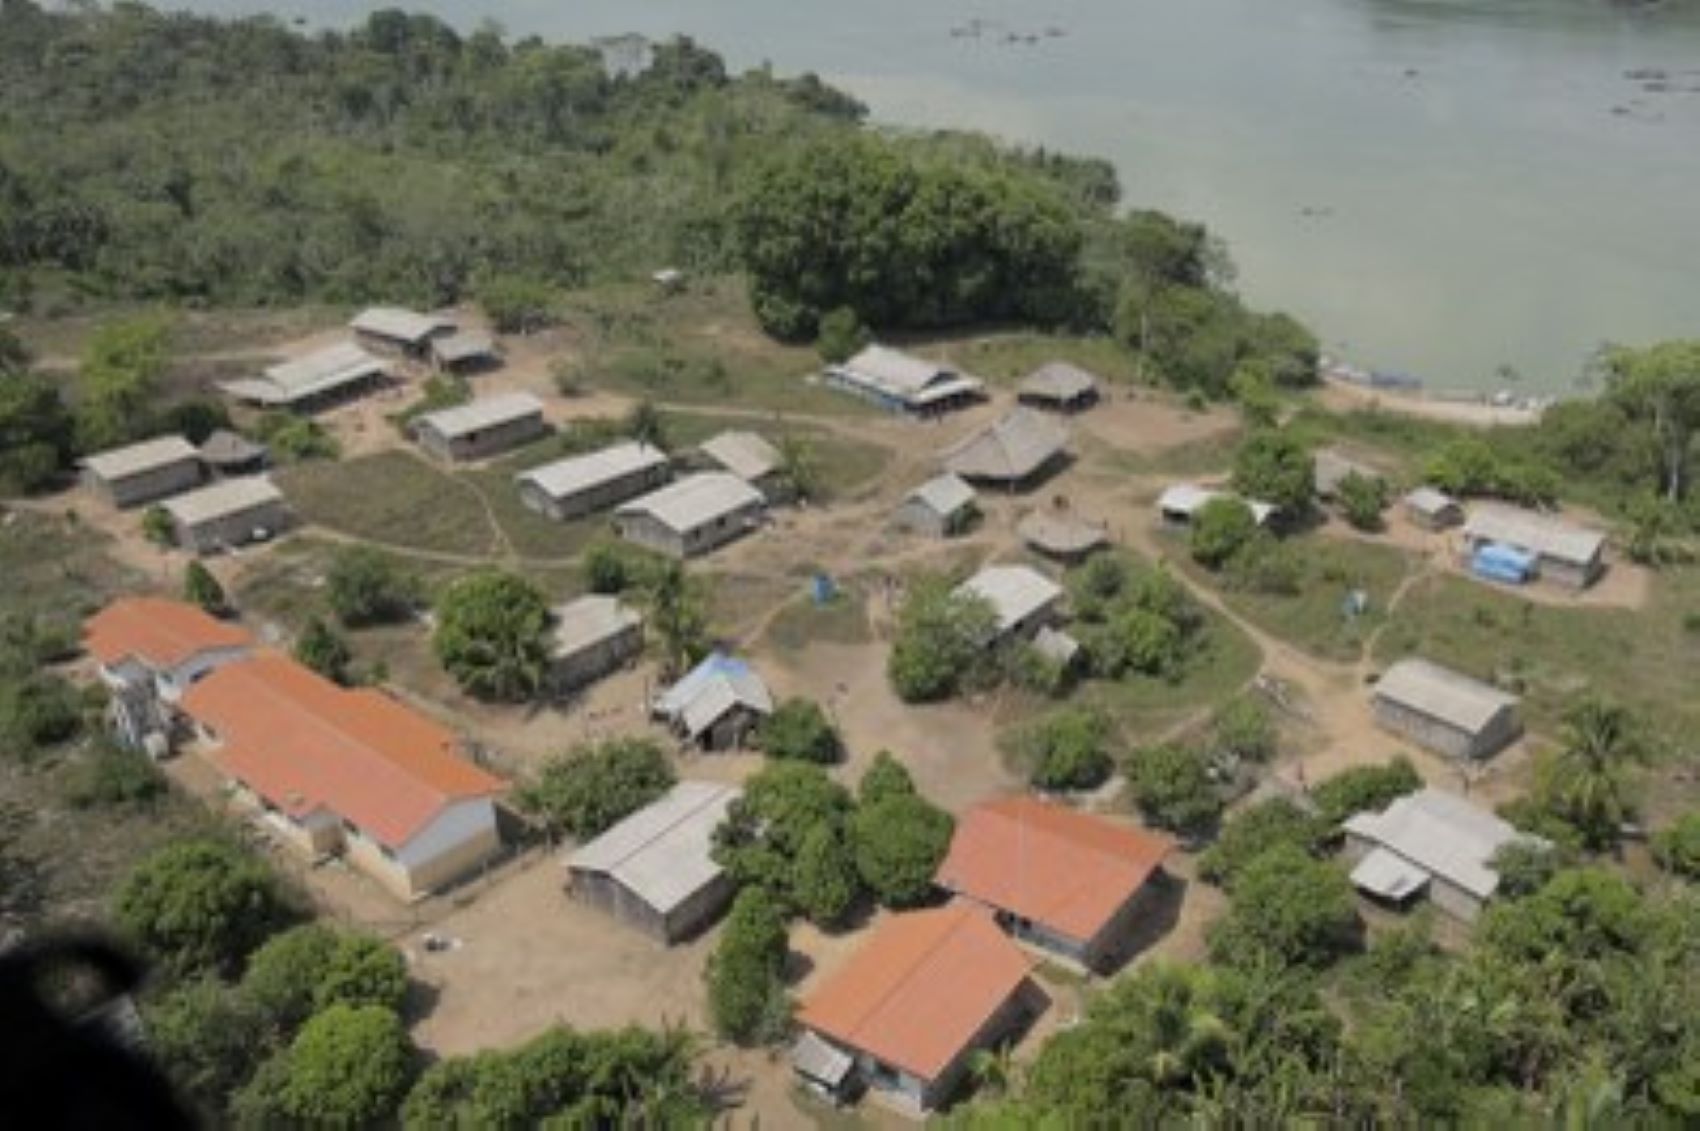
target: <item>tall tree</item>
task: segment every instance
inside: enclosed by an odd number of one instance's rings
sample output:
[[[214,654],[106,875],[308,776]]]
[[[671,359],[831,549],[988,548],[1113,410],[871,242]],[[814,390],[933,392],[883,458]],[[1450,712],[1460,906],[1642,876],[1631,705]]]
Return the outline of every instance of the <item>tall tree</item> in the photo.
[[[1607,372],[1609,396],[1650,429],[1662,453],[1661,490],[1672,501],[1685,497],[1689,488],[1689,467],[1695,431],[1700,427],[1700,339],[1668,341],[1643,349],[1618,348],[1607,351],[1603,360]]]
[[[1573,705],[1565,714],[1563,743],[1541,776],[1540,793],[1552,812],[1577,830],[1589,847],[1597,849],[1616,845],[1622,825],[1631,810],[1628,770],[1650,757],[1650,748],[1642,722],[1626,707],[1598,697],[1589,697]]]
[[[498,571],[485,571],[467,576],[453,583],[439,601],[433,647],[444,666],[470,695],[500,701],[520,701],[535,695],[542,683],[548,659],[545,639],[549,613],[544,595],[525,578]]]
[[[704,598],[699,587],[687,573],[682,563],[670,560],[653,570],[646,588],[650,611],[650,623],[662,644],[664,660],[664,675],[678,675],[707,653],[707,615]]]
[[[171,325],[162,315],[146,315],[105,325],[90,340],[80,368],[76,422],[78,446],[85,452],[118,445],[139,436],[146,430],[155,413],[158,384],[168,362]]]

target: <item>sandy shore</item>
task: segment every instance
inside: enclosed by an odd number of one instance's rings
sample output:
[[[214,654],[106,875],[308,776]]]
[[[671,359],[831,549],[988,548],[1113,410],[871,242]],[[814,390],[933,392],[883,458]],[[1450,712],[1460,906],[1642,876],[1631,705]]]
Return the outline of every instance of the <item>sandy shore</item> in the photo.
[[[1500,406],[1478,401],[1442,399],[1421,393],[1364,386],[1325,374],[1318,395],[1324,405],[1335,410],[1349,410],[1375,407],[1385,411],[1478,427],[1505,426],[1531,426],[1539,421],[1542,409],[1519,406]]]

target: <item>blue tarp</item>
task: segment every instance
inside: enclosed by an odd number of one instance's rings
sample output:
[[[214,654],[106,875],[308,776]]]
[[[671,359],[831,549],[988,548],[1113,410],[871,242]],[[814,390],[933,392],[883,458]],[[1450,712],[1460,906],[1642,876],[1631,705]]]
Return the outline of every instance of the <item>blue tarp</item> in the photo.
[[[1536,563],[1535,556],[1512,547],[1496,543],[1485,543],[1476,549],[1471,558],[1471,569],[1476,575],[1491,580],[1513,584],[1522,584],[1528,581],[1534,573]]]
[[[694,698],[709,681],[719,676],[735,677],[749,673],[750,669],[745,661],[731,657],[722,652],[714,651],[690,672],[657,698],[655,705],[656,712],[665,715],[675,714]]]

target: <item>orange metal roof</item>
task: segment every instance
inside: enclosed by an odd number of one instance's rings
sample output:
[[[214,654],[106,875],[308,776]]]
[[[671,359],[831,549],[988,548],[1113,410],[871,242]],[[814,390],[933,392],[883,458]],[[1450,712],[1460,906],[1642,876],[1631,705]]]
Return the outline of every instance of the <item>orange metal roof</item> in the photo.
[[[452,802],[499,793],[505,783],[455,754],[457,740],[451,732],[378,691],[343,689],[281,654],[266,652],[218,669],[192,687],[182,703],[190,716],[216,732],[222,743],[213,758],[228,773],[284,811],[298,818],[322,808],[355,825],[369,836],[392,849],[404,845]]]
[[[863,947],[804,1003],[799,1018],[803,1025],[928,1081],[938,1078],[963,1052],[996,1012],[1017,992],[1035,962],[1002,933],[986,911],[964,903],[896,916],[882,923]]]
[[[1162,863],[1172,846],[1162,837],[1033,798],[1015,796],[976,806],[958,822],[949,851],[935,878],[941,886],[1043,926],[1070,939],[1086,942],[1094,938]]]
[[[250,634],[239,626],[216,619],[192,604],[152,597],[130,597],[114,601],[88,620],[84,632],[86,648],[103,666],[133,656],[158,669],[174,667],[205,650],[246,646],[254,643]]]

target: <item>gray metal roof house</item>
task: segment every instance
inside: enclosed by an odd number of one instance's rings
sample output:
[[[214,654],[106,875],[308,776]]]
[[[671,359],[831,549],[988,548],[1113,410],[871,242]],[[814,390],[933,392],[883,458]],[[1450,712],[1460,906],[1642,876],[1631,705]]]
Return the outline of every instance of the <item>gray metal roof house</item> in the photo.
[[[203,478],[199,451],[182,436],[161,437],[91,455],[81,461],[81,479],[86,488],[114,506],[124,508],[140,505],[184,491],[199,484]]]
[[[651,712],[690,742],[707,749],[725,749],[740,746],[747,735],[775,709],[768,686],[747,662],[716,651],[653,701]]]
[[[766,501],[762,494],[743,480],[727,472],[703,472],[686,477],[670,485],[621,505],[615,512],[615,527],[621,538],[680,560],[710,551],[747,533],[759,523]]]
[[[824,383],[869,400],[891,411],[930,415],[962,407],[979,399],[982,394],[983,382],[960,374],[953,369],[879,345],[870,345],[845,362],[827,367],[823,373]]]
[[[443,336],[433,337],[428,346],[432,363],[439,372],[466,375],[498,367],[503,359],[492,337],[481,334],[462,331]]]
[[[563,605],[554,614],[549,683],[554,692],[564,693],[591,683],[631,660],[643,650],[642,616],[615,596],[590,594]]]
[[[349,324],[359,341],[374,348],[402,353],[414,357],[424,357],[433,338],[455,333],[455,322],[442,316],[422,314],[405,308],[380,306],[366,309],[358,314]]]
[[[218,429],[211,433],[199,448],[199,457],[206,466],[220,476],[252,474],[264,470],[270,457],[266,447],[230,430]]]
[[[1426,529],[1436,531],[1463,524],[1465,517],[1462,506],[1451,496],[1433,487],[1420,486],[1407,494],[1401,502],[1407,516],[1413,523]]]
[[[1490,864],[1498,850],[1514,841],[1545,845],[1543,840],[1523,834],[1500,818],[1452,794],[1432,788],[1397,799],[1382,812],[1358,813],[1344,823],[1347,859],[1355,865],[1350,879],[1360,890],[1381,901],[1404,906],[1426,893],[1438,909],[1466,923],[1474,921],[1498,887],[1500,877]]]
[[[1053,416],[1024,408],[1018,408],[1004,415],[985,429],[969,437],[946,452],[944,462],[950,471],[971,482],[997,484],[1013,490],[1029,488],[1055,470],[1064,459],[1069,436],[1067,427]]]
[[[1017,525],[1017,532],[1026,544],[1038,553],[1062,562],[1077,562],[1110,545],[1108,533],[1103,524],[1092,522],[1068,511],[1048,509],[1035,511],[1023,517]]]
[[[1022,380],[1018,388],[1019,403],[1037,408],[1068,413],[1083,411],[1097,403],[1099,396],[1099,379],[1093,374],[1068,362],[1054,361],[1042,366]]]
[[[772,498],[783,460],[780,452],[762,436],[754,432],[735,430],[720,433],[701,444],[699,450],[712,464],[740,478]]]
[[[285,408],[301,411],[311,411],[353,398],[369,391],[387,378],[388,364],[352,342],[325,347],[297,359],[268,367],[258,378],[244,378],[221,383],[218,388],[239,400],[264,408]]]
[[[437,458],[447,461],[461,461],[485,458],[535,440],[547,431],[542,401],[529,393],[512,392],[473,400],[465,404],[419,416],[411,424],[413,435],[422,448]]]
[[[974,515],[975,493],[971,485],[953,473],[946,472],[929,480],[909,493],[895,513],[894,522],[898,527],[931,537],[944,538],[962,532]]]
[[[1539,577],[1581,590],[1593,583],[1604,570],[1605,534],[1559,519],[1512,507],[1485,505],[1472,508],[1461,533],[1471,553],[1489,544],[1506,546],[1533,556]]]
[[[1514,741],[1521,731],[1517,697],[1476,679],[1422,659],[1411,658],[1396,663],[1377,680],[1372,693],[1372,706],[1379,725],[1425,748],[1448,757],[1463,759],[1486,759]]]
[[[197,553],[204,554],[270,538],[288,525],[290,514],[282,492],[265,476],[254,476],[221,480],[211,485],[168,499],[162,504],[172,521],[177,545]]]
[[[994,565],[985,567],[957,587],[955,593],[977,596],[987,601],[998,615],[997,635],[991,643],[1015,636],[1031,636],[1040,628],[1055,621],[1063,593],[1062,587],[1031,568],[1018,565]]]
[[[557,520],[565,520],[609,508],[665,483],[671,470],[667,454],[658,448],[635,442],[627,442],[587,454],[562,459],[515,476],[522,502],[530,509]]]
[[[1164,520],[1174,525],[1187,525],[1206,504],[1219,498],[1235,498],[1231,493],[1188,483],[1173,484],[1164,490],[1157,501],[1157,508]],[[1269,504],[1251,500],[1243,500],[1251,510],[1255,521],[1260,525],[1265,524],[1274,515],[1276,508]]]
[[[734,786],[682,780],[657,801],[631,815],[568,856],[569,893],[662,943],[671,944],[700,932],[718,916],[733,895],[732,883],[712,857],[713,834],[740,793]]]

